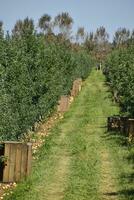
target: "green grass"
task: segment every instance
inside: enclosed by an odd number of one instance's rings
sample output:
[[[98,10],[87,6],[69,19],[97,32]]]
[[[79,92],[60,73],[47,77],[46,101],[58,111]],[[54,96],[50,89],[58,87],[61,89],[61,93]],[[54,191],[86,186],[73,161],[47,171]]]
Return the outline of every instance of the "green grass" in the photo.
[[[84,82],[82,90],[71,106],[70,110],[65,114],[63,119],[51,130],[51,134],[47,137],[45,142],[37,154],[38,159],[35,160],[31,176],[25,181],[19,184],[11,196],[6,199],[12,200],[61,200],[101,200],[105,199],[110,200],[110,199],[133,200],[134,192],[133,152],[133,148],[127,145],[124,138],[116,134],[106,133],[106,127],[107,117],[114,114],[118,114],[119,110],[118,106],[114,105],[111,100],[108,88],[105,84],[105,79],[101,72],[92,71],[92,72],[88,79]]]
[[[112,161],[114,165],[114,171],[113,171],[118,179],[118,189],[117,193],[119,197],[119,199],[124,200],[134,200],[134,146],[129,144],[128,145],[127,139],[123,136],[122,136],[117,133],[111,133],[111,135],[105,135],[105,141],[107,141],[107,145],[109,148]]]

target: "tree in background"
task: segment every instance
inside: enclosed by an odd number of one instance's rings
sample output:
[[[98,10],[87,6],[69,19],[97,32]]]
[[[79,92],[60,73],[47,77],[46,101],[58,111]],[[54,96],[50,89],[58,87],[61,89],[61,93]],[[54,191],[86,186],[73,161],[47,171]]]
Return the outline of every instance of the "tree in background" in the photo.
[[[96,57],[100,62],[105,58],[109,50],[109,35],[106,30],[105,27],[102,26],[98,28],[97,29],[94,36],[95,47],[95,51]]]
[[[133,30],[131,35],[131,39],[134,40],[134,30]]]
[[[84,27],[79,27],[76,34],[76,41],[79,42],[80,40],[81,43],[84,42],[86,35]]]
[[[91,32],[87,36],[84,43],[85,48],[91,53],[93,54],[96,59],[100,62],[105,58],[107,54],[110,50],[109,35],[106,30],[105,27],[102,26],[98,28],[97,29],[95,33]]]
[[[29,19],[28,17],[23,20],[18,20],[15,25],[12,31],[12,35],[16,37],[21,37],[27,35],[31,35],[34,31],[34,23],[32,19]]]
[[[101,26],[102,27],[97,28],[94,39],[96,40],[94,41],[98,44],[103,44],[108,42],[109,36],[109,35],[106,30],[105,27]]]
[[[18,20],[15,25],[12,31],[12,35],[14,36],[18,36],[17,37],[22,35],[22,27],[23,25],[22,20]]]
[[[0,37],[3,37],[3,23],[4,22],[0,21]]]
[[[95,48],[94,34],[93,32],[90,32],[86,37],[84,44],[85,48],[89,51],[87,52],[92,52]]]
[[[134,31],[133,29],[131,33],[130,31],[130,36],[127,42],[127,46],[132,46],[134,43]]]
[[[38,25],[40,29],[45,33],[43,34],[47,33],[45,34],[52,33],[52,24],[51,19],[52,19],[50,15],[46,14],[44,14],[39,20]]]
[[[73,18],[68,14],[70,13],[64,12],[62,13],[57,15],[54,20],[54,26],[59,28],[60,31],[65,39],[69,39],[70,38],[70,34],[72,33],[70,33],[72,26],[73,22]]]
[[[120,28],[115,32],[113,42],[114,47],[121,48],[122,47],[126,47],[130,38],[130,31],[128,29],[124,28]]]

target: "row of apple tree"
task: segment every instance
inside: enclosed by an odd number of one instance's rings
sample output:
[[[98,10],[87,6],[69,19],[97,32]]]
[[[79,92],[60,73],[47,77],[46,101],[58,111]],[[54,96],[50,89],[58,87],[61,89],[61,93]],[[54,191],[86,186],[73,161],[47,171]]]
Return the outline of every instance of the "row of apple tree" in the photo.
[[[93,61],[89,55],[82,49],[75,49],[70,41],[63,39],[61,36],[57,37],[51,34],[47,40],[45,35],[34,32],[25,31],[23,35],[11,36],[8,33],[5,37],[1,31],[0,36],[0,140],[19,140],[25,132],[31,129],[35,122],[36,122],[47,117],[55,107],[61,95],[69,94],[73,82],[76,78],[80,77],[84,79],[87,77],[90,72]]]
[[[130,115],[128,116],[134,117],[134,46],[133,44],[127,48],[123,49],[118,49],[113,51],[108,57],[105,63],[104,73],[105,73],[107,80],[109,83],[115,98],[118,103],[120,103],[122,110],[122,112],[126,115]]]

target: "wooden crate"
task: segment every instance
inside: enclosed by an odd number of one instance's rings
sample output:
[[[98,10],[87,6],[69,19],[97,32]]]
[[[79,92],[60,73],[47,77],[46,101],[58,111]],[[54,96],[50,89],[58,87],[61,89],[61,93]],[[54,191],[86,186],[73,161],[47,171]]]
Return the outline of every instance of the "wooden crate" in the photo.
[[[63,96],[65,95],[61,96],[60,101],[59,99],[58,112],[64,112],[68,111],[69,107],[70,103],[69,105],[70,100],[70,96]]]
[[[30,171],[31,171],[32,157],[32,145],[31,143],[27,143],[15,142],[10,141],[8,142],[4,142],[4,155],[6,159],[6,161],[4,165],[3,172],[2,177],[3,175],[3,182],[16,182],[20,181],[20,180],[28,175],[29,175]]]
[[[75,96],[79,95],[78,94],[81,90],[82,83],[82,79],[80,78],[76,79],[73,83],[73,86],[71,92],[71,96],[75,97]]]
[[[107,123],[108,131],[119,131],[120,129],[120,117],[118,116],[111,116],[113,117],[108,117]]]
[[[120,133],[126,136],[128,136],[128,117],[120,117]]]

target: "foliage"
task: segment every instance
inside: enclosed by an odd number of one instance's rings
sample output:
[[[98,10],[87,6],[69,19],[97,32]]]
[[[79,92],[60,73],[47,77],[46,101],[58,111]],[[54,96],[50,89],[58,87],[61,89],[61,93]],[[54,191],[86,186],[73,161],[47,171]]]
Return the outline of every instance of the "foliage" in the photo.
[[[47,15],[49,14],[44,14],[39,20],[39,25],[40,29],[47,32],[51,32],[52,30],[51,20],[51,16]]]
[[[82,42],[85,40],[86,35],[84,27],[79,27],[76,34],[76,41],[79,42],[79,41]]]
[[[19,37],[28,35],[33,33],[34,29],[34,23],[32,19],[29,19],[28,17],[23,20],[18,20],[15,25],[12,31],[13,36],[15,36]]]
[[[63,12],[59,14],[55,17],[54,22],[54,26],[56,27],[57,25],[60,31],[63,35],[65,38],[69,38],[71,29],[72,27],[73,22],[73,18],[70,16],[68,12]]]
[[[2,155],[0,157],[0,163],[5,164],[6,163],[8,158],[6,156]]]
[[[85,38],[84,45],[85,49],[89,52],[95,57],[98,62],[103,62],[105,59],[107,55],[111,50],[111,45],[108,40],[109,39],[109,35],[106,30],[105,27],[102,26],[98,28],[97,29],[95,33],[94,32],[90,32]]]
[[[107,59],[105,69],[104,69],[107,79],[111,86],[112,90],[113,92],[114,90],[117,94],[118,99],[122,107],[122,110],[128,114],[134,117],[134,47],[132,44],[129,48],[125,49],[119,49],[112,52]]]
[[[114,46],[119,47],[125,45],[129,39],[130,35],[130,31],[125,28],[119,28],[115,33],[113,41]]]
[[[54,35],[52,40],[48,41],[44,35],[37,34],[33,28],[32,21],[27,19],[21,22],[21,29],[15,29],[18,31],[12,36],[5,37],[0,36],[0,111],[0,138],[2,139],[15,140],[19,138],[30,129],[31,129],[35,122],[47,117],[54,108],[60,96],[64,94],[69,94],[73,80],[79,77],[86,78],[90,71],[92,62],[89,56],[83,51],[74,52],[69,41],[59,41]]]
[[[97,28],[95,35],[95,42],[98,44],[103,44],[108,42],[109,35],[106,31],[105,27],[101,26],[102,27]]]

